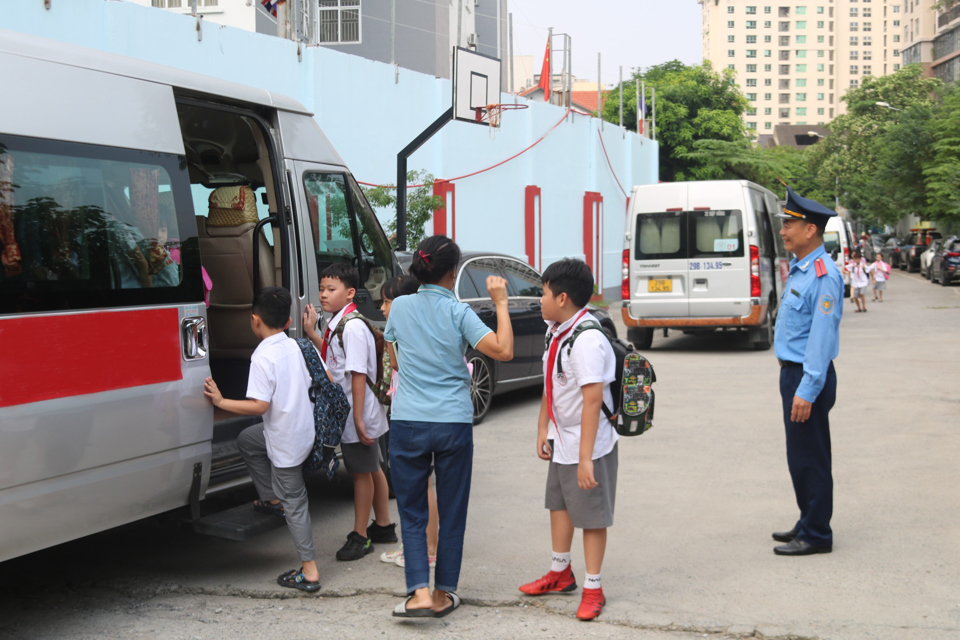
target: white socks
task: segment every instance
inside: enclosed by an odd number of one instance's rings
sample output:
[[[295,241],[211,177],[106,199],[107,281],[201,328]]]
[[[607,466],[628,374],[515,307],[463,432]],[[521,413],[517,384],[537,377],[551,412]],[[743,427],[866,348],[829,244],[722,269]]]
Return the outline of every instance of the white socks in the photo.
[[[594,574],[585,574],[585,580],[583,586],[584,589],[598,589],[602,588],[601,578],[600,574],[592,575]]]
[[[562,572],[571,566],[571,552],[559,553],[554,551],[552,554],[551,571],[558,572]]]

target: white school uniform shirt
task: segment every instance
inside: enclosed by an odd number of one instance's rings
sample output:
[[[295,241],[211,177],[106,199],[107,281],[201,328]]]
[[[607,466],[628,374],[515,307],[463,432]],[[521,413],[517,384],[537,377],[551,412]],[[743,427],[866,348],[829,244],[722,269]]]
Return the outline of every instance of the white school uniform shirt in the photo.
[[[298,344],[282,332],[260,342],[252,355],[246,397],[271,403],[263,417],[264,432],[268,457],[275,468],[288,468],[300,465],[313,449],[316,435],[313,416],[313,405],[309,397],[310,375]]]
[[[549,346],[545,351],[543,358],[544,376],[553,376],[553,409],[556,423],[551,421],[547,438],[553,441],[553,461],[562,464],[577,464],[579,460],[583,398],[580,387],[592,383],[603,383],[603,402],[609,409],[615,410],[609,384],[615,380],[616,357],[605,335],[600,330],[586,330],[577,337],[568,355],[568,349],[561,344],[553,370],[548,372]],[[592,458],[597,459],[611,452],[618,439],[618,434],[600,409],[599,425]],[[577,326],[587,321],[597,322],[596,318],[587,312],[578,321],[576,316],[561,325],[548,328],[547,335],[558,335],[571,326]],[[557,366],[562,361],[565,380],[556,378]],[[563,342],[572,336],[572,331],[564,337]]]
[[[853,262],[849,268],[851,276],[851,285],[855,288],[862,288],[867,286],[869,282],[868,272],[869,267],[864,259],[859,261]]]
[[[336,329],[344,315],[345,307],[329,321],[330,340],[327,350],[327,365],[334,382],[340,385],[344,391],[351,406],[341,441],[345,443],[359,443],[354,419],[352,381],[354,371],[367,376],[374,382],[377,374],[376,349],[374,338],[363,321],[355,320],[347,323],[343,330],[343,348],[335,335]],[[388,430],[388,424],[384,409],[368,385],[364,397],[363,418],[367,436],[376,439]]]
[[[867,268],[869,272],[873,272],[874,278],[876,282],[883,282],[888,279],[889,267],[887,263],[882,261],[873,263]]]

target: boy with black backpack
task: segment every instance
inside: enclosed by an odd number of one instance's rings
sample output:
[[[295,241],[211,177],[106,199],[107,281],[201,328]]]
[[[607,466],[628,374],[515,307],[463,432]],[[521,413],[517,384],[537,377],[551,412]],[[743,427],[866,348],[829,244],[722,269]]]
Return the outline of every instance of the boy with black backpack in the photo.
[[[368,321],[358,312],[353,300],[359,285],[359,274],[354,267],[343,263],[334,263],[321,272],[320,299],[322,310],[332,315],[322,337],[316,331],[317,313],[312,305],[308,305],[304,314],[304,332],[319,349],[334,382],[342,387],[351,406],[340,444],[344,464],[354,483],[355,525],[343,547],[335,554],[338,560],[357,560],[374,551],[373,542],[393,543],[398,540],[389,512],[389,488],[381,466],[381,454],[378,439],[389,430],[386,415],[375,393],[382,371],[382,359],[378,356],[374,331]],[[374,521],[368,525],[371,509],[374,513]]]
[[[315,557],[309,507],[302,469],[303,463],[314,450],[316,435],[310,394],[311,377],[297,342],[284,333],[291,323],[290,312],[292,301],[289,292],[281,287],[265,287],[256,294],[252,308],[251,329],[261,342],[252,355],[246,400],[224,399],[212,377],[205,378],[204,393],[216,407],[235,414],[263,416],[263,424],[249,427],[240,433],[237,444],[260,498],[254,504],[255,509],[285,517],[303,566],[283,574],[276,580],[282,586],[313,592],[321,589]]]
[[[521,586],[519,590],[528,595],[573,592],[577,587],[571,564],[571,550],[575,527],[582,529],[586,570],[585,582],[577,617],[583,620],[592,620],[600,614],[605,603],[601,580],[601,568],[606,546],[607,530],[613,523],[618,461],[617,450],[618,435],[611,421],[604,414],[604,407],[616,407],[610,388],[616,377],[616,356],[603,330],[576,330],[583,324],[597,321],[585,308],[593,292],[594,280],[588,266],[581,260],[564,259],[549,266],[543,274],[542,316],[550,325],[546,335],[546,352],[543,357],[545,388],[538,422],[537,453],[541,459],[550,461],[546,486],[545,506],[550,512],[553,547],[551,570],[538,580]]]

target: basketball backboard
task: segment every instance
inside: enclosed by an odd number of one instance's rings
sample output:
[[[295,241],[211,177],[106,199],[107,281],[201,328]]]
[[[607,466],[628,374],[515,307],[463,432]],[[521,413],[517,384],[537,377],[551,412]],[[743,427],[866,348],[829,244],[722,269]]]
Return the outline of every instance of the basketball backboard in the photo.
[[[471,50],[457,47],[454,51],[453,74],[453,115],[455,119],[489,126],[488,122],[478,122],[476,109],[501,102],[501,60],[478,53]]]

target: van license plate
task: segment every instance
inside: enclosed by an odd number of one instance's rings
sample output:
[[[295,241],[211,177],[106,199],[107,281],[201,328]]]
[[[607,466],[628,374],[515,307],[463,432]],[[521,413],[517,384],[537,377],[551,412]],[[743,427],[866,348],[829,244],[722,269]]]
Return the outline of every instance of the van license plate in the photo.
[[[648,293],[672,292],[672,279],[648,279]]]

